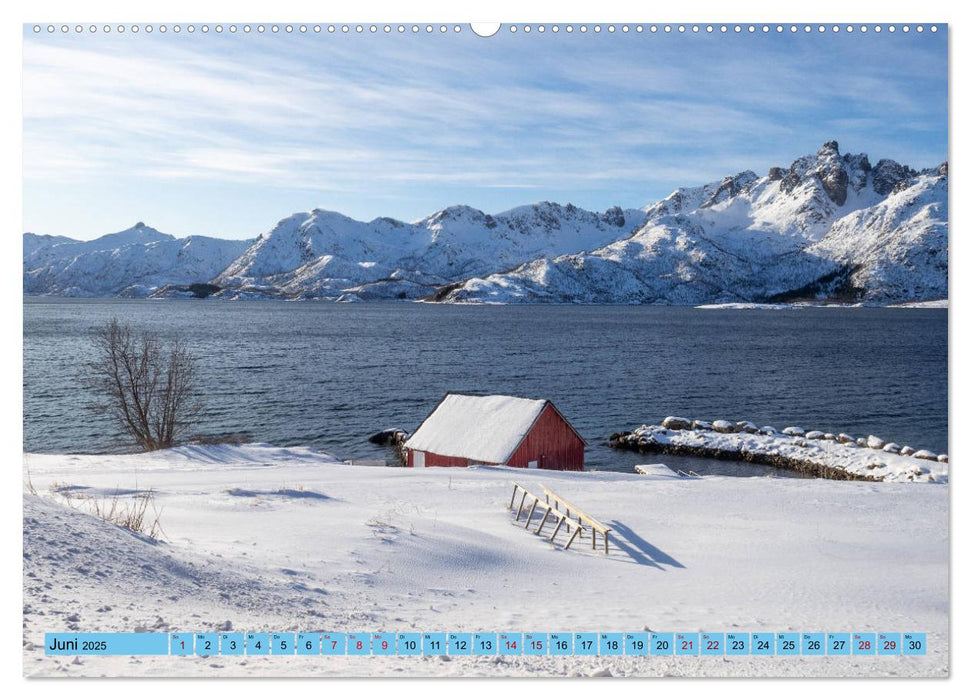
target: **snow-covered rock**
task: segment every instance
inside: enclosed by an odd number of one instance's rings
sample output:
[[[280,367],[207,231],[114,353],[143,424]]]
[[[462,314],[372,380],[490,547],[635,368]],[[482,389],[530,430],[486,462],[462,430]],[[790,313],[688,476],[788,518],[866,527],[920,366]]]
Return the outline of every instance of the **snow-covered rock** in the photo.
[[[673,430],[680,430],[692,428],[692,421],[685,418],[674,416],[668,416],[662,421],[661,425],[665,428]]]
[[[885,441],[878,437],[873,435],[869,435],[866,439],[866,446],[872,449],[882,449],[885,445]]]
[[[841,443],[847,444],[848,443],[855,443],[855,438],[852,436],[845,433],[839,433],[837,436],[837,440]]]
[[[638,449],[643,452],[656,452],[705,457],[730,458],[811,472],[834,478],[843,478],[848,475],[879,481],[908,482],[914,481],[944,483],[948,481],[947,465],[937,461],[937,456],[925,450],[909,455],[881,451],[861,450],[853,443],[842,443],[838,441],[810,440],[803,436],[753,434],[744,432],[722,433],[716,430],[704,431],[668,431],[657,425],[641,425],[617,441],[617,446]]]
[[[894,453],[900,453],[901,446],[896,443],[891,442],[885,444],[882,448],[883,452]]]
[[[864,299],[873,302],[900,300],[946,298],[948,293],[947,216],[948,177],[935,174],[922,174],[909,181],[904,181],[882,201],[872,207],[851,213],[835,222],[822,240],[806,249],[808,254],[834,261],[853,270],[845,281],[849,288],[865,290]]]
[[[814,430],[812,431],[808,431],[805,435],[806,439],[817,440],[825,438],[825,434],[823,431]]]
[[[800,427],[796,426],[790,426],[783,429],[782,432],[783,434],[791,436],[797,436],[801,437],[806,435],[805,430]]]
[[[732,422],[724,420],[716,420],[712,422],[712,426],[715,431],[721,433],[733,433],[737,432],[737,426]]]

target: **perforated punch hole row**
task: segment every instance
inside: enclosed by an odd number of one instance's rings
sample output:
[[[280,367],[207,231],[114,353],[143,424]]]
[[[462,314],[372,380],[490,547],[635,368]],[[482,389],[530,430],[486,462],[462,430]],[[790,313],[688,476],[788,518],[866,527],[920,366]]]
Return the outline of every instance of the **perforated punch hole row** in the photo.
[[[475,35],[485,38],[492,37],[504,30],[509,33],[576,33],[611,34],[644,33],[646,28],[649,34],[664,33],[741,33],[800,32],[810,33],[869,32],[910,33],[939,32],[938,25],[907,24],[873,25],[745,25],[650,25],[634,24],[580,25],[512,24],[505,26],[499,23],[473,23],[468,26]],[[396,33],[430,34],[462,31],[462,25],[393,25],[387,24],[353,25],[295,25],[205,24],[197,26],[192,24],[157,25],[149,24],[90,25],[86,28],[82,25],[33,24],[32,33],[64,34],[71,33],[140,33],[193,32],[237,33],[266,32],[268,26],[271,33],[302,34],[317,34],[334,32],[362,34]]]

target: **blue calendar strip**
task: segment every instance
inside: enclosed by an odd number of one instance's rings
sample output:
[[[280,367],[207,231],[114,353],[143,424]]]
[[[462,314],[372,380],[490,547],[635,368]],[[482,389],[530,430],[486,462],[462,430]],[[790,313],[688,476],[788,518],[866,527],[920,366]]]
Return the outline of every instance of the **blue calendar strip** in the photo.
[[[912,632],[644,632],[533,632],[359,632],[193,633],[46,633],[44,642],[46,655],[79,656],[134,656],[153,655],[176,656],[436,656],[440,655],[471,656],[517,655],[524,656],[711,656],[732,657],[756,655],[792,656],[922,656],[927,654],[927,634]]]

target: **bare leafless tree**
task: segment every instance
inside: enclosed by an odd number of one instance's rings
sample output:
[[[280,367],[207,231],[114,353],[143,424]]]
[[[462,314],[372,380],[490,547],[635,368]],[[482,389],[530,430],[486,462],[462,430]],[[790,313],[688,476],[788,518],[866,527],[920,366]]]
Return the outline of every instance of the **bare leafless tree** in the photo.
[[[198,417],[201,406],[196,395],[194,360],[183,340],[178,339],[166,346],[156,334],[146,331],[137,334],[130,326],[113,319],[96,333],[94,340],[97,357],[89,364],[85,384],[97,393],[95,408],[110,417],[146,451],[171,447]]]

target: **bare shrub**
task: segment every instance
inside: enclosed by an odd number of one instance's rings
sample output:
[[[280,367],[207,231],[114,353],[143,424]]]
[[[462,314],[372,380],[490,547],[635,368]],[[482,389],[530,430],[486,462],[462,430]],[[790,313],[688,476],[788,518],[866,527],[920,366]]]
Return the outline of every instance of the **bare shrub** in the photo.
[[[32,482],[32,480],[29,467],[26,472],[26,476],[24,480],[24,484],[26,491],[32,495],[37,496],[38,493]]]
[[[51,485],[51,491],[60,496],[69,507],[86,512],[105,521],[156,540],[164,533],[160,522],[162,510],[156,507],[153,490],[149,490],[124,496],[118,493],[107,496],[97,497],[89,494],[79,493],[70,488],[55,483]]]
[[[88,365],[83,383],[97,395],[93,408],[109,417],[145,451],[171,447],[191,426],[200,413],[201,406],[196,396],[194,360],[183,340],[177,339],[167,346],[153,332],[136,333],[131,326],[113,319],[95,334],[96,359]]]

